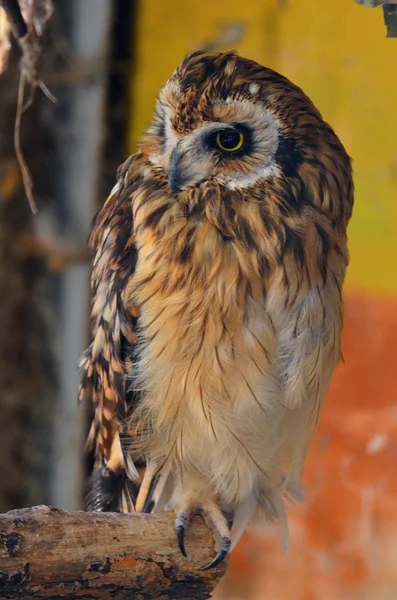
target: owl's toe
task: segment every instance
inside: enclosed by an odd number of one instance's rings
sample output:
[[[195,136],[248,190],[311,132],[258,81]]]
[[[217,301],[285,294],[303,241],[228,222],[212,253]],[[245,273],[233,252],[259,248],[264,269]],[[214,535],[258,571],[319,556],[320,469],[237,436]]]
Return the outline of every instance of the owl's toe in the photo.
[[[224,513],[215,502],[202,502],[192,505],[190,502],[179,509],[176,514],[175,526],[179,548],[183,556],[187,557],[184,540],[186,531],[193,516],[197,514],[201,515],[204,519],[206,523],[213,531],[215,540],[215,545],[217,553],[214,559],[207,565],[201,568],[201,570],[209,570],[219,565],[228,555],[231,544],[231,538],[230,531],[233,519],[229,513]]]

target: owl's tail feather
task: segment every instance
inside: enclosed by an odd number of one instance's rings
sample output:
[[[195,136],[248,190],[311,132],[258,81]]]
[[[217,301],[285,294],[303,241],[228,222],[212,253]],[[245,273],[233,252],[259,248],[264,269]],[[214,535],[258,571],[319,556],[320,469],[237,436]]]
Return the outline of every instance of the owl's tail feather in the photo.
[[[135,502],[138,491],[139,473],[129,455],[123,448],[124,439],[127,435],[125,422],[126,408],[122,367],[114,354],[117,347],[106,338],[103,328],[98,328],[94,342],[84,354],[81,361],[82,375],[79,398],[81,402],[87,396],[91,401],[93,412],[92,421],[85,448],[93,453],[94,469],[88,481],[86,493],[86,506],[88,511],[106,511],[135,512]],[[97,337],[102,341],[102,346],[97,341]]]
[[[86,497],[87,511],[112,512],[135,512],[135,508],[133,499],[137,496],[137,488],[135,484],[128,479],[124,471],[117,473],[113,472],[107,467],[95,468],[88,481]]]

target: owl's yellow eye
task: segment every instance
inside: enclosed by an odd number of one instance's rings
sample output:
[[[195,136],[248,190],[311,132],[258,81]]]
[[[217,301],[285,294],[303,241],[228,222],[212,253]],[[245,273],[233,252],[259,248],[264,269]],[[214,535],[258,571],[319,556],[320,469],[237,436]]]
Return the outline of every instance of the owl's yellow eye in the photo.
[[[219,149],[225,152],[235,152],[241,149],[244,143],[245,139],[244,134],[240,132],[233,130],[227,130],[219,132],[216,136],[216,143]]]

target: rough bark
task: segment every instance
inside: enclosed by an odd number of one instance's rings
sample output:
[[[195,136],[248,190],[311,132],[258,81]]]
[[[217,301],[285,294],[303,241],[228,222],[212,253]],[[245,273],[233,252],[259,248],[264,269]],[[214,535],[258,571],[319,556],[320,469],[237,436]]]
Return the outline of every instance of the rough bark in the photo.
[[[0,598],[16,599],[79,600],[131,599],[140,600],[203,600],[211,597],[211,592],[224,573],[225,565],[208,571],[200,571],[200,567],[208,564],[214,555],[214,545],[212,533],[200,518],[196,518],[186,537],[187,558],[182,556],[177,545],[173,522],[174,518],[170,512],[156,515],[131,515],[115,513],[101,513],[67,512],[43,506],[17,510],[0,515]]]

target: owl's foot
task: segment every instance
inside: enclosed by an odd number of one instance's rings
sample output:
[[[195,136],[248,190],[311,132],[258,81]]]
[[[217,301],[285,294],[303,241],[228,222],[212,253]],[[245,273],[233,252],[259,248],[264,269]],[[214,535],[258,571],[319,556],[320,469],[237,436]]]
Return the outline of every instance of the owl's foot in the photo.
[[[217,566],[226,558],[229,552],[231,544],[231,538],[230,531],[232,524],[232,519],[229,514],[224,513],[215,502],[204,502],[190,503],[185,502],[176,513],[175,525],[177,534],[178,543],[181,553],[185,556],[187,556],[184,543],[184,536],[191,520],[197,514],[201,515],[204,519],[206,523],[213,531],[215,539],[217,553],[213,561],[200,569],[203,570],[208,570]]]

